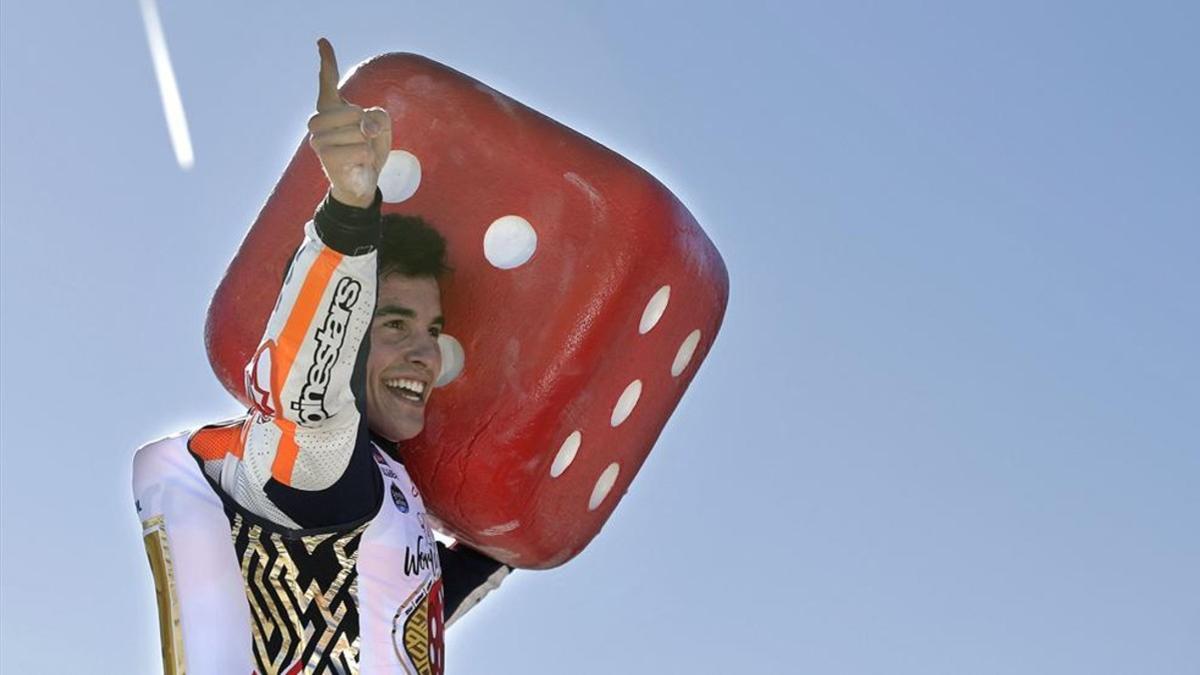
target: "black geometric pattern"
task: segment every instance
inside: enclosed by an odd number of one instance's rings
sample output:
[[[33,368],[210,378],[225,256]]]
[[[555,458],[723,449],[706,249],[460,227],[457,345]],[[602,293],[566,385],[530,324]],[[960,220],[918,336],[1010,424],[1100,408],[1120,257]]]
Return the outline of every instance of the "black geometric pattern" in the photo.
[[[358,673],[359,630],[356,559],[361,537],[368,522],[346,532],[298,535],[245,519],[239,512],[227,511],[231,521],[233,541],[241,568],[251,615],[254,658],[260,675],[303,673]]]

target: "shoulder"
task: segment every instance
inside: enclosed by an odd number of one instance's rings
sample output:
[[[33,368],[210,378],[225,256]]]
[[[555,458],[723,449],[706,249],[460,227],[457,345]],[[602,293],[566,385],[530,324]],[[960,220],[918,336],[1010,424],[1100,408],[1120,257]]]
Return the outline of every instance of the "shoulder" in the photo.
[[[188,439],[192,432],[185,431],[146,443],[135,451],[132,464],[132,487],[136,505],[140,514],[144,516],[162,511],[167,494],[183,488],[192,492],[201,488],[205,481],[198,464],[188,449]]]
[[[133,501],[138,510],[138,515],[144,520],[150,516],[160,514],[163,507],[163,495],[167,490],[167,486],[178,483],[180,478],[187,479],[187,431],[182,431],[177,434],[146,443],[133,454]],[[192,461],[192,467],[196,466],[196,462]]]
[[[216,463],[218,473],[220,463],[230,455],[241,458],[240,444],[243,424],[247,421],[245,417],[238,417],[198,428],[184,431],[147,443],[135,451],[133,462],[133,478],[136,491],[140,481],[168,474],[183,474],[200,476],[200,463],[204,463],[207,469],[210,463]]]
[[[137,449],[133,457],[132,476],[133,495],[138,514],[142,520],[162,516],[177,523],[192,520],[205,514],[217,514],[224,518],[224,502],[217,486],[205,476],[207,469],[200,468],[203,460],[207,465],[206,454],[228,442],[231,435],[236,438],[239,420],[232,421],[179,433],[149,442]],[[221,460],[215,460],[219,473]]]
[[[161,474],[176,471],[179,467],[179,459],[187,459],[187,440],[191,431],[182,431],[175,434],[158,439],[144,444],[135,451],[133,459],[133,480],[135,492],[138,491],[139,484],[143,484]]]

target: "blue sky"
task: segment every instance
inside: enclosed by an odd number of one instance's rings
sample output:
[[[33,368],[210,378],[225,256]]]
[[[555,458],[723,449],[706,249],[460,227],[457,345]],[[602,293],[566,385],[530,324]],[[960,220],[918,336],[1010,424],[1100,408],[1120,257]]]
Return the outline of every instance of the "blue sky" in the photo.
[[[302,137],[315,92],[315,37],[328,35],[345,67],[382,51],[415,51],[450,65],[604,143],[649,169],[683,199],[719,247],[730,270],[731,298],[724,330],[642,471],[601,535],[572,563],[550,572],[519,573],[448,634],[450,673],[1198,673],[1200,660],[1200,238],[1199,11],[1186,3],[648,3],[328,3],[161,3],[160,10],[195,148],[195,167],[180,171],[171,150],[137,3],[5,3],[0,10],[0,462],[0,671],[49,673],[154,671],[159,666],[153,591],[129,492],[129,454],[146,439],[238,412],[209,370],[202,347],[203,312],[222,270]]]

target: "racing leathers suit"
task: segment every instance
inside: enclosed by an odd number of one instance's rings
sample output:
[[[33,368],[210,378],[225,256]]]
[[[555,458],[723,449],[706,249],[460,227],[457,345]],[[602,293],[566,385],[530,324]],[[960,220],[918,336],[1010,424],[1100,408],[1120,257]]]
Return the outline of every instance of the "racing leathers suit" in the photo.
[[[246,417],[157,441],[140,448],[134,461],[134,492],[156,586],[166,673],[443,673],[445,618],[472,605],[507,574],[508,568],[470,549],[445,547],[433,539],[422,497],[406,471],[394,444],[371,434],[365,416],[364,370],[376,291],[376,248],[380,227],[379,194],[367,210],[342,205],[328,196],[305,228],[305,239],[294,257],[259,348],[247,368],[247,391],[253,406]]]

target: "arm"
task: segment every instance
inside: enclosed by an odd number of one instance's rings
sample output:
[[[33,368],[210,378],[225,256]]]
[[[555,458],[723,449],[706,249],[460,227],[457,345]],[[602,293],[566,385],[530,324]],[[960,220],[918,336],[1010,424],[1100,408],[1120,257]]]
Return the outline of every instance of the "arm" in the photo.
[[[292,527],[314,527],[349,522],[364,516],[377,500],[379,486],[369,455],[369,441],[363,415],[363,394],[356,381],[374,307],[376,287],[374,248],[379,230],[378,200],[366,210],[347,206],[328,197],[305,228],[305,239],[295,256],[258,350],[247,372],[247,385],[255,407],[243,428],[241,461],[221,471],[222,488],[243,506],[275,522]]]
[[[337,95],[337,68],[330,45],[320,41],[322,59],[317,113],[309,120],[310,141],[330,182],[330,193],[305,228],[305,239],[295,256],[261,342],[247,370],[247,387],[255,408],[243,428],[236,458],[226,458],[220,468],[220,484],[227,494],[254,513],[289,527],[316,527],[352,521],[366,515],[377,500],[379,481],[370,458],[369,438],[363,413],[365,398],[359,380],[375,301],[376,287],[375,247],[379,236],[379,194],[375,183],[391,145],[390,120],[384,110],[365,110],[348,104]]]
[[[437,547],[442,570],[444,589],[444,610],[447,628],[477,604],[489,593],[499,587],[502,581],[512,572],[512,568],[470,548],[456,544],[448,547],[438,541]]]

